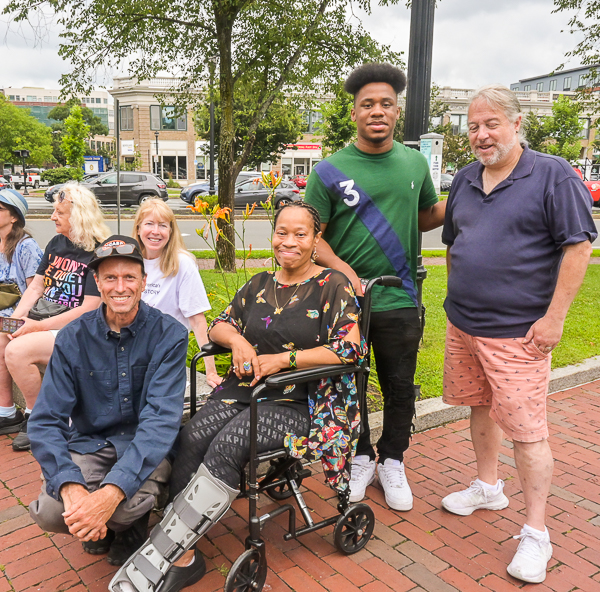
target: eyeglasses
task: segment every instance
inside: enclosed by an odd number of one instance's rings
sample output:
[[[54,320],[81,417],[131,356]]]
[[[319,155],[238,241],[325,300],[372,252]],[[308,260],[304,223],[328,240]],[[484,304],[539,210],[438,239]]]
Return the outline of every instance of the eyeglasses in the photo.
[[[66,192],[63,190],[61,190],[58,194],[57,199],[58,203],[62,203],[65,201],[72,203],[72,201],[67,199],[66,198]]]
[[[122,244],[124,245],[106,246],[101,246],[97,248],[94,252],[97,257],[100,258],[106,257],[115,253],[122,255],[128,255],[133,254],[136,250],[136,246],[131,244]]]

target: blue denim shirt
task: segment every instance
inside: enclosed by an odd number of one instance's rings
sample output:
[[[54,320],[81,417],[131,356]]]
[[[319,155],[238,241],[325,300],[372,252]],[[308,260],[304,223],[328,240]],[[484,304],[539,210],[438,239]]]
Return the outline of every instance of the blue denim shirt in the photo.
[[[141,302],[138,313],[133,323],[118,334],[111,330],[105,320],[104,307],[84,314],[69,324],[58,334],[38,398],[28,424],[28,431],[34,456],[41,466],[47,485],[47,493],[57,500],[63,483],[86,484],[78,466],[73,462],[69,450],[85,455],[110,445],[115,447],[118,460],[104,480],[103,484],[115,484],[130,499],[169,452],[177,435],[181,420],[186,380],[185,366],[188,337],[187,329],[173,318]]]

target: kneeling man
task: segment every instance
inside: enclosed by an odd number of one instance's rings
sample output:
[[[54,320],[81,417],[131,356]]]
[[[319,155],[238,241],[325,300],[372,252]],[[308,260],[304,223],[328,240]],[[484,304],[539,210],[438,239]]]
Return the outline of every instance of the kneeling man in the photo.
[[[527,582],[543,582],[552,548],[545,524],[545,508],[553,471],[553,460],[548,438],[546,407],[552,351],[560,342],[566,315],[584,277],[597,232],[591,214],[592,196],[566,160],[528,149],[522,142],[521,127],[522,116],[518,100],[509,88],[493,85],[475,92],[468,111],[468,131],[471,148],[478,161],[460,170],[455,177],[449,197],[442,239],[448,247],[448,290],[445,306],[448,318],[444,374],[444,402],[471,407],[471,435],[477,463],[478,477],[467,490],[450,494],[441,501],[446,510],[464,516],[478,509],[502,510],[509,503],[497,474],[498,458],[503,432],[513,440],[515,461],[525,500],[525,523],[519,535],[520,545],[507,571],[514,577]]]
[[[103,303],[101,307],[78,318],[60,331],[29,425],[32,452],[42,468],[44,480],[40,497],[30,505],[30,514],[40,527],[49,532],[70,533],[81,540],[85,551],[92,554],[108,553],[109,564],[121,565],[146,539],[149,514],[169,477],[171,465],[165,458],[174,442],[181,422],[186,378],[185,363],[188,339],[187,330],[177,321],[140,301],[146,279],[142,254],[136,241],[126,236],[112,236],[97,248],[91,262]]]

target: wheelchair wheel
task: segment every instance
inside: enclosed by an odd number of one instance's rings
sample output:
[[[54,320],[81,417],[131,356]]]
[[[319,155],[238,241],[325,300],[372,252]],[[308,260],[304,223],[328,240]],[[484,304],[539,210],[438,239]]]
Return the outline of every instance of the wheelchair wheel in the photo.
[[[267,566],[265,561],[257,549],[251,549],[244,552],[235,562],[232,566],[226,579],[224,590],[226,592],[260,592],[263,588],[267,574]]]
[[[375,522],[374,514],[371,508],[366,504],[357,504],[349,507],[339,518],[334,529],[334,538],[335,546],[343,553],[347,555],[353,554],[359,551],[366,545],[373,533]]]
[[[293,495],[293,492],[287,483],[285,483],[274,486],[265,489],[265,493],[274,500],[279,501],[287,499]],[[289,468],[299,488],[304,478],[298,474],[302,467],[300,461]],[[277,466],[271,466],[265,476],[268,476],[277,470]]]

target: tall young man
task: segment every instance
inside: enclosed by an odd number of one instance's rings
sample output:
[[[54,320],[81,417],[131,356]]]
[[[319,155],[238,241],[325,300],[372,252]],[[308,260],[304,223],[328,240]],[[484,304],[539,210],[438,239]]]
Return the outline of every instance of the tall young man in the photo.
[[[319,263],[344,272],[351,280],[360,296],[362,292],[360,279],[370,279],[383,275],[397,275],[403,279],[403,288],[375,288],[370,335],[384,402],[383,433],[377,444],[378,462],[371,442],[368,420],[363,426],[352,468],[350,502],[360,501],[377,473],[389,507],[403,511],[412,509],[412,493],[404,471],[404,452],[408,449],[415,408],[414,376],[421,330],[417,299],[416,277],[418,248],[418,231],[428,231],[443,224],[445,204],[438,201],[426,159],[418,152],[393,141],[393,133],[399,115],[398,96],[406,86],[405,73],[389,64],[369,63],[354,70],[345,83],[345,90],[354,96],[352,118],[357,124],[357,141],[318,164],[309,177],[305,200],[315,206],[321,214],[323,236],[317,248]]]

